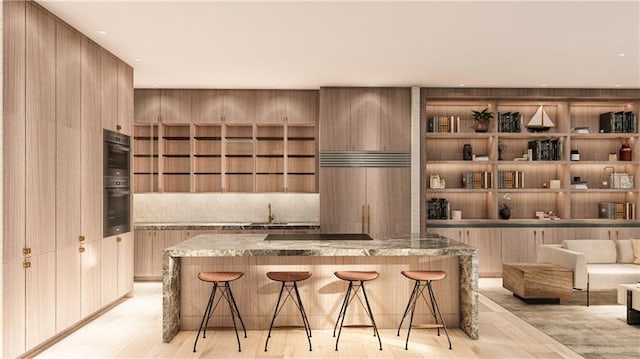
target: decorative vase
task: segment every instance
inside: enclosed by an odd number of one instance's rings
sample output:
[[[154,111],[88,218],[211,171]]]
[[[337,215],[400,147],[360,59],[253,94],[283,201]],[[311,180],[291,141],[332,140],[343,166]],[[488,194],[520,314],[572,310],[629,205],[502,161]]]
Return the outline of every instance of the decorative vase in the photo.
[[[628,144],[622,144],[621,149],[620,147],[618,159],[621,161],[632,161],[632,150]]]
[[[487,132],[489,128],[488,123],[489,122],[480,121],[476,121],[475,127],[474,128],[475,132]]]
[[[501,207],[499,211],[499,215],[501,219],[506,220],[510,219],[511,214],[510,209],[509,207]]]

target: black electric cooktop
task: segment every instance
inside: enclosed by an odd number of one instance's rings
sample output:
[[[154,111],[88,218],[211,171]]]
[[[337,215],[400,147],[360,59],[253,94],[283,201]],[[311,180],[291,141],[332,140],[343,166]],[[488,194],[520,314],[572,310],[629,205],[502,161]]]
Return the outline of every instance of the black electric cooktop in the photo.
[[[266,241],[289,240],[373,240],[370,236],[366,234],[268,234],[265,239]]]

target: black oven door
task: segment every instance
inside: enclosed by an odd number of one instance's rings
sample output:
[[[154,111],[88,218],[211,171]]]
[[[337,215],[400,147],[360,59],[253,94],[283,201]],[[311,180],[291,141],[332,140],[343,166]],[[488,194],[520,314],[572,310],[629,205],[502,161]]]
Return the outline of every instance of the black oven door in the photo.
[[[130,231],[130,190],[121,188],[104,188],[104,237],[125,233]]]
[[[129,177],[130,159],[130,147],[129,147],[114,143],[104,142],[104,176],[115,177]]]

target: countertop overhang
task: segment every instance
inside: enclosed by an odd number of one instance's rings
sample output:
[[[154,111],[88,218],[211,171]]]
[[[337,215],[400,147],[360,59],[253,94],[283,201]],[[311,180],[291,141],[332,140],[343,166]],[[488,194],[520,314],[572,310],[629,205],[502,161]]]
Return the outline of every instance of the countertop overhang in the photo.
[[[465,256],[477,254],[477,249],[461,242],[437,235],[372,235],[373,240],[304,240],[305,235],[300,233],[300,239],[290,240],[265,241],[266,234],[204,234],[198,235],[179,244],[165,249],[164,254],[173,257],[240,256],[429,256],[446,255]]]

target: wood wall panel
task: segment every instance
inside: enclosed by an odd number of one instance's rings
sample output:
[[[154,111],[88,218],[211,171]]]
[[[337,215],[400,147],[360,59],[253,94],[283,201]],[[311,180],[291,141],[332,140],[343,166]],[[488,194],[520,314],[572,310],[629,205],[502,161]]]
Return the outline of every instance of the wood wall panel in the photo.
[[[351,110],[350,131],[350,143],[353,150],[380,150],[382,137],[380,121],[381,119],[381,90],[376,88],[366,88],[364,89],[351,89],[350,110]]]
[[[381,108],[380,117],[380,149],[384,151],[394,150],[407,152],[411,151],[411,88],[382,88],[380,104]]]
[[[191,98],[192,90],[163,90],[161,92],[161,102],[160,100],[162,122],[167,123],[191,123],[192,117],[192,100]]]
[[[78,33],[60,23],[56,23],[56,57],[55,61],[56,77],[56,111],[55,120],[56,128],[55,135],[56,139],[55,164],[57,169],[55,178],[56,214],[56,248],[61,249],[77,245],[80,232],[80,224],[81,210],[80,206],[81,160],[81,38]]]
[[[157,122],[160,116],[160,90],[150,89],[137,89],[134,93],[134,101],[135,105],[134,110],[134,116],[135,122],[146,123],[153,123]]]
[[[152,249],[155,242],[161,240],[161,238],[157,238],[158,231],[144,230],[134,230],[134,277],[147,277],[152,275],[154,269],[152,264],[154,256],[154,253]]]
[[[80,223],[80,232],[88,242],[101,240],[103,232],[102,225],[102,203],[103,199],[102,170],[103,155],[101,111],[101,57],[100,48],[89,39],[83,37],[81,48],[81,92],[80,96],[81,108],[81,139],[80,206],[81,210]]]
[[[51,337],[56,333],[56,323],[55,319],[56,307],[54,298],[56,297],[56,252],[52,251],[47,253],[34,256],[30,258],[31,267],[26,270],[26,300],[25,304],[26,312],[26,350],[29,350]]]
[[[350,130],[351,105],[350,100],[350,90],[343,88],[321,88],[319,96],[320,105],[319,118],[319,126],[320,134],[319,139],[320,151],[343,150],[350,150],[350,139],[351,135]]]
[[[119,235],[120,241],[116,243],[118,244],[117,253],[118,257],[117,282],[117,296],[120,297],[125,295],[133,291],[133,277],[134,273],[133,262],[133,255],[134,251],[132,233],[130,232]]]
[[[363,168],[333,168],[325,167],[320,169],[320,192],[322,195],[320,202],[320,225],[322,233],[363,233],[363,211],[362,207],[366,204],[366,191],[365,187],[366,179],[366,170]]]
[[[3,79],[4,83],[3,100],[3,168],[8,169],[3,171],[3,199],[5,207],[12,210],[3,210],[3,251],[4,263],[12,263],[22,258],[22,250],[25,244],[25,200],[26,182],[25,173],[26,150],[25,85],[25,78],[26,14],[25,3],[20,1],[3,2],[3,26],[5,42],[3,40]]]
[[[53,251],[55,247],[56,193],[55,189],[56,167],[56,129],[55,70],[56,40],[56,26],[54,18],[28,2],[26,14],[26,96],[28,103],[26,107],[26,139],[26,205],[26,237],[26,245],[31,248],[34,255]]]
[[[226,123],[255,123],[256,111],[256,106],[255,91],[249,90],[224,90],[223,115]]]
[[[286,115],[289,124],[306,124],[310,123],[314,124],[318,123],[319,95],[318,91],[314,90],[291,90],[286,92]]]
[[[81,290],[80,303],[80,311],[83,318],[96,312],[101,306],[101,241],[92,241],[82,245],[86,251],[80,255],[81,268],[81,274],[80,286]]]
[[[118,116],[118,123],[121,127],[121,132],[128,135],[133,136],[133,121],[134,115],[133,96],[134,98],[133,89],[133,69],[128,65],[122,61],[118,61],[118,84],[117,88]]]
[[[118,59],[114,56],[105,50],[101,50],[101,87],[102,92],[101,97],[101,115],[102,127],[112,131],[116,131],[118,120]]]
[[[192,92],[192,117],[193,123],[220,123],[223,115],[224,94],[222,90],[199,90]],[[138,107],[137,96],[136,98],[135,106]],[[137,93],[139,90],[136,90],[136,95]]]
[[[366,203],[369,207],[370,214],[369,215],[368,233],[410,233],[410,199],[411,195],[410,180],[410,168],[406,167],[400,168],[366,168]]]
[[[61,331],[70,327],[78,321],[81,317],[81,276],[80,253],[77,245],[75,246],[69,246],[63,249],[56,250],[55,297],[55,309],[56,331]]]
[[[110,304],[117,299],[118,289],[118,248],[115,235],[103,239],[101,242],[100,257],[100,263],[101,269],[100,273],[101,291],[101,306],[105,306]]]
[[[26,271],[23,267],[23,260],[20,259],[9,262],[4,261],[3,268],[3,281],[2,283],[4,295],[3,306],[3,323],[4,327],[3,334],[3,358],[14,358],[25,351],[26,339],[25,295],[26,295],[25,279]],[[4,9],[6,12],[6,3]]]
[[[267,123],[275,123],[282,124],[286,115],[286,104],[287,100],[285,91],[281,90],[262,90],[255,92],[255,100],[256,106],[255,121],[260,124]]]

